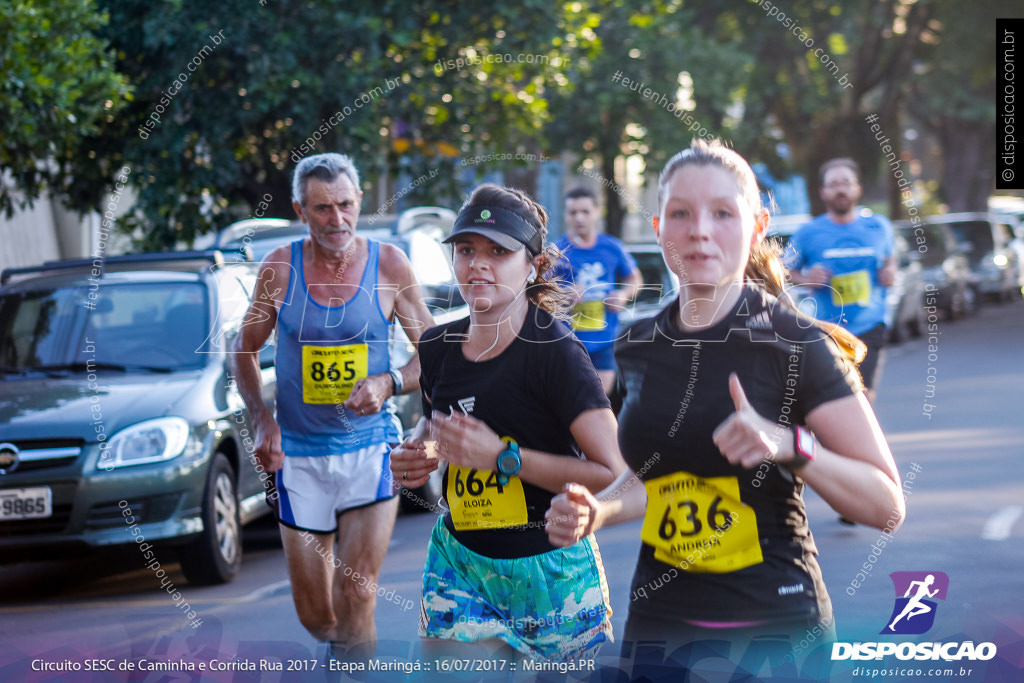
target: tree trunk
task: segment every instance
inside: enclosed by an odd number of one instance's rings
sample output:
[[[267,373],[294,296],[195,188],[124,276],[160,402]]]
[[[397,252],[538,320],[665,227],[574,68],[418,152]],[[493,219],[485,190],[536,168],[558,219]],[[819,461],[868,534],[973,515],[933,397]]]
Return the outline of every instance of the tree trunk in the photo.
[[[906,217],[906,208],[902,202],[902,192],[904,188],[909,188],[910,172],[908,165],[904,164],[902,158],[902,128],[899,108],[893,108],[884,125],[887,131],[892,131],[889,143],[893,148],[897,165],[890,165],[883,153],[884,172],[883,185],[887,190],[888,210],[889,218],[895,221]],[[904,182],[904,186],[900,188],[900,182]]]
[[[946,117],[942,121],[939,137],[943,160],[940,193],[950,212],[975,211],[986,211],[988,198],[994,187],[994,176],[995,156],[993,127],[990,123]]]
[[[617,190],[618,186],[615,177],[615,162],[619,150],[616,144],[615,148],[602,150],[601,159],[601,172],[604,179],[604,198],[606,210],[605,233],[621,239],[622,231],[622,224],[625,213]]]
[[[820,187],[819,168],[826,161],[833,158],[846,155],[845,148],[837,146],[842,144],[841,139],[835,132],[843,127],[834,121],[816,123],[812,126],[810,135],[796,133],[786,136],[786,140],[801,140],[798,144],[790,143],[795,166],[804,176],[811,208],[811,214],[816,216],[825,212],[824,204],[820,196]]]

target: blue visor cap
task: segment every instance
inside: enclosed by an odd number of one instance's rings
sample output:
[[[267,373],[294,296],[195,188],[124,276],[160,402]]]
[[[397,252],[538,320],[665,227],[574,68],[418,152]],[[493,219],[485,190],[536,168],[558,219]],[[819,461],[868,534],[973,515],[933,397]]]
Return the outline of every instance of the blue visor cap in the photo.
[[[543,250],[543,238],[540,230],[513,211],[498,207],[472,206],[461,209],[451,234],[442,242],[447,243],[455,241],[461,234],[477,234],[485,237],[507,249],[517,251],[525,246],[534,257]]]

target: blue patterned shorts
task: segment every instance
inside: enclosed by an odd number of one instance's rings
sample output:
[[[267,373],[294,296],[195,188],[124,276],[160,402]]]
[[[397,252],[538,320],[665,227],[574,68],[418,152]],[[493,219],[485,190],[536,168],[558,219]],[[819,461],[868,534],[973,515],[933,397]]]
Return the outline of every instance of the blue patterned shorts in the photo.
[[[458,542],[439,518],[432,532],[424,573],[419,636],[465,642],[499,639],[521,653],[535,659],[566,661],[595,656],[601,643],[613,641],[610,618],[611,613],[607,584],[596,540],[591,536],[569,547],[527,557],[507,559],[490,558],[471,551]]]

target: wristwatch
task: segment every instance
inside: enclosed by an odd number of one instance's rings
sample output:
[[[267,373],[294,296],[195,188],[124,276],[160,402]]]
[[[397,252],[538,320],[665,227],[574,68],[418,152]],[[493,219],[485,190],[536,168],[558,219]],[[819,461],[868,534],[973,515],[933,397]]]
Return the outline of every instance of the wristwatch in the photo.
[[[794,434],[793,459],[784,464],[791,470],[799,470],[805,466],[815,458],[816,441],[812,433],[803,427],[797,425],[794,430]]]
[[[517,475],[521,469],[522,462],[518,443],[510,437],[502,437],[502,439],[507,445],[506,449],[497,455],[497,467],[500,474],[505,478]]]
[[[400,369],[391,369],[389,373],[393,383],[393,395],[396,396],[401,393],[404,385],[404,378]]]

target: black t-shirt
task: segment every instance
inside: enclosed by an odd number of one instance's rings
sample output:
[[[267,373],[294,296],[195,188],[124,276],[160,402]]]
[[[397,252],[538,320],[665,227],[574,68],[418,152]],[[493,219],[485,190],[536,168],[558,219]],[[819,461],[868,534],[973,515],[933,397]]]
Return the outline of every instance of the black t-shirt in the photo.
[[[571,434],[570,425],[583,411],[610,407],[586,350],[564,323],[531,304],[518,337],[497,357],[475,363],[465,358],[461,345],[469,326],[468,317],[426,331],[419,344],[424,415],[462,410],[485,423],[500,436],[513,438],[521,448],[578,458],[583,457]],[[451,509],[445,513],[445,525],[464,546],[477,553],[494,558],[522,557],[552,551],[544,526],[544,516],[555,494],[516,478],[509,487],[500,487],[502,481],[490,471],[461,471],[455,479],[450,468],[446,468],[444,476],[444,502]],[[463,502],[466,506],[466,515],[483,515],[477,525],[458,529],[453,513]],[[462,500],[448,500],[452,491]],[[515,488],[522,484],[521,499]],[[518,523],[505,526],[511,519]],[[495,512],[499,507],[505,514]]]
[[[782,426],[771,437],[792,440],[788,425],[804,425],[806,414],[825,402],[853,395],[862,388],[857,371],[824,332],[762,290],[746,287],[734,309],[719,324],[700,332],[682,332],[677,323],[678,299],[654,317],[634,323],[614,347],[618,366],[619,442],[625,459],[648,488],[648,510],[644,525],[644,537],[633,582],[631,609],[640,614],[719,622],[831,617],[831,606],[816,559],[817,551],[808,527],[802,495],[803,483],[784,468],[768,462],[753,470],[731,465],[712,442],[713,430],[735,410],[728,386],[729,373],[736,372],[749,401],[761,416]]]

